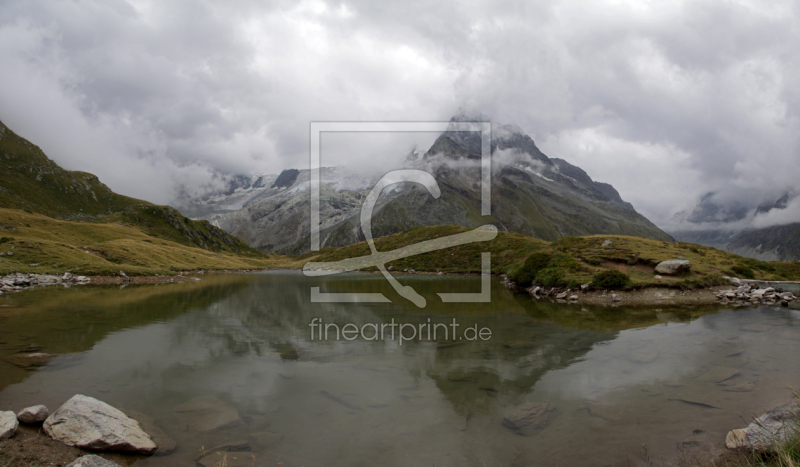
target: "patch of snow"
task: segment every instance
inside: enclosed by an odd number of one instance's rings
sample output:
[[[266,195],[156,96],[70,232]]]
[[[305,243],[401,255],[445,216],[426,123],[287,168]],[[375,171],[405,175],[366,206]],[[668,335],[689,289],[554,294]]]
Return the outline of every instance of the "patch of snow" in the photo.
[[[525,167],[525,170],[536,175],[541,178],[547,181],[551,182],[555,181],[553,180],[548,178],[537,172],[536,172],[529,167]]]

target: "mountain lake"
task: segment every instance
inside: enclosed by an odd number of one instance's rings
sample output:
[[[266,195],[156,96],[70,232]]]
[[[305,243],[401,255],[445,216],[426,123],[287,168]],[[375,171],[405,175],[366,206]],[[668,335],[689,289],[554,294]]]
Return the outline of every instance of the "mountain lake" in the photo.
[[[436,292],[478,292],[481,278],[465,276],[401,275],[397,278],[426,297],[427,307],[419,308],[396,294],[382,276],[365,272],[311,279],[294,270],[247,274],[205,274],[199,282],[128,287],[89,286],[39,288],[0,296],[0,410],[13,410],[44,403],[52,412],[76,393],[91,396],[120,409],[149,415],[178,445],[172,453],[162,456],[128,456],[129,466],[191,466],[213,447],[233,443],[230,456],[225,465],[344,466],[619,466],[678,465],[681,460],[721,453],[727,431],[746,426],[753,416],[791,400],[791,387],[800,388],[800,310],[783,308],[746,308],[592,307],[552,303],[509,292],[498,277],[491,280],[491,303],[442,303]],[[331,332],[324,341],[313,323],[371,330],[393,322],[421,332],[412,340],[390,339],[388,327],[382,340],[367,332],[350,340]],[[391,303],[312,303],[311,286],[326,292],[382,292]],[[34,365],[19,363],[19,355],[33,351],[53,355]],[[435,339],[426,333],[433,326],[439,333]],[[452,321],[459,325],[454,339]]]

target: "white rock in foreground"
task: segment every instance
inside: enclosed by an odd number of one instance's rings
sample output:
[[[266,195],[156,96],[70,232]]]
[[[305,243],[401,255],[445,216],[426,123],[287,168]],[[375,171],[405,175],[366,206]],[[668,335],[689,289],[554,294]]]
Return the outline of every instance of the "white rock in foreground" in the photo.
[[[6,439],[11,437],[15,434],[18,427],[18,423],[16,415],[10,411],[4,411],[0,413],[0,440]]]
[[[151,454],[158,448],[151,439],[140,427],[138,423],[117,409],[105,403],[93,398],[81,395],[75,395],[51,415],[47,419],[44,424],[44,430],[51,437],[68,445],[93,450],[112,450]]]
[[[122,467],[116,463],[95,455],[86,455],[77,459],[71,463],[66,466],[68,467]]]
[[[688,271],[690,270],[691,264],[688,260],[672,259],[674,260],[670,260],[664,261],[658,264],[655,269],[655,272],[660,274],[673,275]]]
[[[727,434],[725,443],[727,448],[732,449],[738,449],[746,447],[746,429],[736,429],[732,430]]]
[[[763,452],[773,450],[778,446],[785,444],[793,437],[800,433],[800,404],[797,400],[766,412],[751,423],[746,427],[746,447],[750,450]]]
[[[28,407],[22,410],[17,414],[17,418],[21,423],[30,424],[34,424],[41,423],[45,421],[49,415],[49,412],[46,406],[42,405],[35,405],[37,406]]]

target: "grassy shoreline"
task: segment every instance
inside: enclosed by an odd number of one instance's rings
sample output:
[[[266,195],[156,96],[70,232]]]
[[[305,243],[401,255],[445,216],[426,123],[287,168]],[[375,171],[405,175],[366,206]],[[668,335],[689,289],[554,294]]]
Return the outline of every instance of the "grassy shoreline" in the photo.
[[[592,284],[595,290],[618,288],[627,292],[653,288],[688,290],[727,285],[727,276],[765,280],[800,280],[800,263],[765,262],[694,244],[615,235],[598,235],[583,237],[565,237],[552,243],[515,233],[499,232],[494,240],[473,243],[403,258],[387,264],[394,273],[409,271],[439,274],[480,274],[480,252],[492,252],[492,274],[505,275],[527,287],[531,283],[549,287],[576,288],[583,284]],[[120,271],[131,277],[177,276],[192,271],[249,271],[269,269],[301,269],[307,261],[332,262],[371,254],[366,242],[291,256],[263,253],[246,247],[236,251],[212,250],[149,234],[136,225],[119,222],[87,222],[65,221],[13,209],[0,209],[0,275],[12,273],[62,274],[66,272],[88,276],[119,276]],[[466,232],[466,228],[455,226],[414,227],[413,229],[375,240],[377,251],[388,251],[433,239]],[[677,276],[655,274],[655,266],[663,260],[684,258],[692,263],[691,271]],[[597,280],[599,275],[624,275],[626,280],[615,288]],[[536,257],[540,259],[537,267],[530,265]],[[373,266],[362,271],[378,271]]]

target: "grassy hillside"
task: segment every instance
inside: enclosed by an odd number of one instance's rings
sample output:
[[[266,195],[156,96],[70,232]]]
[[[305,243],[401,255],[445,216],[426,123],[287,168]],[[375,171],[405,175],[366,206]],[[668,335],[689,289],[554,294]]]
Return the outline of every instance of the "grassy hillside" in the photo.
[[[149,274],[168,274],[183,270],[205,269],[210,270],[233,269],[254,269],[270,267],[299,267],[300,264],[276,255],[267,255],[245,247],[236,252],[220,250],[216,251],[207,250],[196,245],[183,236],[184,230],[172,229],[181,234],[162,233],[160,237],[149,235],[148,229],[158,230],[167,228],[161,223],[154,223],[147,227],[144,217],[139,217],[143,227],[118,222],[112,217],[112,222],[87,222],[65,221],[13,209],[0,209],[0,275],[12,272],[61,273],[68,271],[78,274],[117,274],[121,269],[130,275]],[[199,235],[202,231],[188,230]]]
[[[724,284],[723,275],[768,280],[800,280],[800,263],[766,262],[743,257],[710,247],[627,236],[603,235],[580,237],[565,237],[553,243],[513,233],[500,232],[494,240],[483,243],[476,243],[406,258],[390,263],[395,271],[410,269],[421,271],[465,272],[476,273],[480,271],[480,251],[492,251],[492,272],[507,273],[513,278],[519,273],[528,258],[535,254],[545,259],[540,269],[547,271],[538,282],[548,285],[576,285],[591,282],[597,274],[607,271],[618,271],[629,276],[628,286],[666,285],[676,287],[687,287]],[[378,251],[387,251],[408,245],[469,230],[458,226],[417,227],[415,229],[375,240]],[[300,256],[295,258],[304,261],[330,262],[370,254],[365,241],[345,247],[324,249],[317,253]],[[691,272],[682,276],[656,278],[655,267],[660,261],[682,257],[692,262]]]
[[[214,252],[236,253],[251,258],[267,259],[265,255],[206,221],[192,221],[173,208],[166,206],[157,206],[144,201],[116,194],[98,180],[96,176],[84,172],[66,171],[51,160],[36,146],[13,132],[0,122],[0,209],[6,208],[10,227],[19,227],[14,223],[20,220],[13,211],[19,209],[30,214],[39,213],[54,219],[93,222],[104,225],[105,232],[111,224],[138,229],[138,236],[145,235],[186,247],[200,248]],[[70,223],[58,225],[56,232],[69,238],[94,230],[91,226]],[[110,235],[118,242],[126,238],[131,242],[136,239],[118,236],[124,229]],[[162,268],[159,264],[153,263],[151,270]],[[141,261],[133,266],[145,266]],[[40,238],[35,236],[30,241]]]
[[[230,235],[206,221],[197,221],[189,219],[173,208],[168,206],[157,206],[149,204],[138,204],[129,206],[122,211],[101,218],[98,222],[134,226],[149,235],[191,247],[198,247],[214,251],[226,251],[253,257],[266,257],[263,253],[250,247],[237,238]]]
[[[39,147],[17,135],[0,122],[0,208],[10,208],[23,209],[56,218],[76,220],[92,220],[124,209],[129,206],[149,203],[114,193],[94,175],[83,172],[64,170],[46,156]]]

